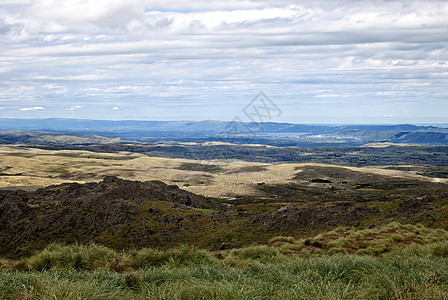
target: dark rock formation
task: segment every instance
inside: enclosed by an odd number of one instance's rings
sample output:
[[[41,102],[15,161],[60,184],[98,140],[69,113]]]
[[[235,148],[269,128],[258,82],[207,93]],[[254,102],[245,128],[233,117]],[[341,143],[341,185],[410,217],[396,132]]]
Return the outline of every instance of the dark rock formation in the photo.
[[[35,249],[43,248],[47,244],[51,242],[61,242],[65,243],[80,242],[98,242],[99,237],[120,235],[135,236],[136,240],[128,243],[136,243],[135,247],[144,246],[137,244],[141,241],[146,242],[148,238],[142,237],[144,233],[136,232],[131,233],[131,225],[138,220],[142,213],[139,207],[150,201],[157,201],[172,202],[178,205],[186,205],[191,207],[220,209],[221,204],[205,197],[191,193],[158,181],[143,182],[124,180],[109,176],[101,182],[82,184],[72,183],[42,188],[34,192],[16,191],[0,191],[0,256],[21,256]],[[174,216],[166,216],[161,220],[172,225],[181,221]]]

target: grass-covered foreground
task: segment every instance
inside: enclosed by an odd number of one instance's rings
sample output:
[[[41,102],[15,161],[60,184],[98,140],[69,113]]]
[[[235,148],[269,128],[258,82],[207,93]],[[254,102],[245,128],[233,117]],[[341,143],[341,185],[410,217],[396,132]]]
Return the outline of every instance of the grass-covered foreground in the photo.
[[[269,246],[257,246],[227,251],[211,252],[186,246],[164,251],[142,249],[137,251],[119,252],[97,245],[84,246],[80,245],[65,246],[52,245],[30,257],[15,261],[5,260],[0,261],[0,299],[7,299],[448,299],[448,236],[446,231],[431,231],[421,226],[391,224],[383,228],[354,231],[349,229],[340,229],[313,238],[300,241],[285,237],[272,240]]]

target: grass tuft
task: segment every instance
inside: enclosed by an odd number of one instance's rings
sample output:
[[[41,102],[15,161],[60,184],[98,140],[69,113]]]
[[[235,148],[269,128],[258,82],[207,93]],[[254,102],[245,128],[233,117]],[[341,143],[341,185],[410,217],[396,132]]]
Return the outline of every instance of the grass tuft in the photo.
[[[155,267],[165,265],[176,267],[183,266],[203,265],[207,265],[215,262],[215,258],[208,251],[187,246],[184,245],[177,248],[161,251],[153,249],[142,249],[137,252],[131,266],[139,268]]]
[[[50,244],[42,251],[18,263],[26,268],[28,264],[29,269],[39,271],[48,270],[54,268],[72,268],[78,270],[92,270],[100,268],[104,268],[111,265],[118,256],[115,251],[109,248],[93,244],[88,246],[84,245],[74,245],[66,246],[55,244]]]
[[[218,252],[224,257],[218,261],[210,251],[187,246],[166,250],[144,249],[127,252],[119,252],[97,245],[76,245],[64,246],[53,244],[32,256],[18,261],[0,259],[0,299],[304,299],[448,299],[448,242],[445,231],[427,229],[421,226],[395,224],[376,228],[357,231],[350,228],[341,228],[309,239],[297,240],[291,237],[278,237],[271,240],[271,246],[255,246]]]

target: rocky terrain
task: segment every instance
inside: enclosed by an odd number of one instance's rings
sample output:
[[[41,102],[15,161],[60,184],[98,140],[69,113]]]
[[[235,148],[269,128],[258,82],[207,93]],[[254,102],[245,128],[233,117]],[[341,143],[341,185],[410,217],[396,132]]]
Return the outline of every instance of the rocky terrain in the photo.
[[[165,249],[180,244],[189,244],[214,250],[234,248],[267,242],[270,238],[280,235],[289,235],[299,238],[347,225],[359,228],[372,228],[396,221],[404,223],[420,223],[433,228],[447,228],[448,188],[447,184],[347,171],[339,167],[327,167],[309,166],[300,169],[294,178],[297,182],[283,185],[259,184],[255,185],[262,194],[258,196],[247,196],[230,199],[205,197],[159,181],[137,181],[125,180],[112,176],[106,176],[102,181],[82,184],[68,183],[41,188],[34,191],[0,189],[0,256],[13,258],[27,256],[54,242],[65,244],[81,243],[88,244],[92,242],[120,250],[148,247]]]
[[[181,206],[202,209],[222,209],[222,205],[211,199],[182,190],[175,186],[156,181],[142,182],[123,180],[111,176],[98,183],[79,184],[75,183],[65,184],[38,189],[34,192],[16,191],[0,191],[0,233],[1,255],[22,255],[34,247],[39,248],[52,241],[58,241],[66,243],[77,242],[89,242],[93,241],[104,242],[105,236],[120,236],[127,239],[127,243],[136,247],[141,247],[148,244],[148,232],[141,231],[136,234],[132,231],[133,223],[141,219],[143,205],[151,202],[170,203],[175,206]],[[163,223],[170,223],[173,219],[165,218],[159,210],[149,209],[151,215],[160,215]]]

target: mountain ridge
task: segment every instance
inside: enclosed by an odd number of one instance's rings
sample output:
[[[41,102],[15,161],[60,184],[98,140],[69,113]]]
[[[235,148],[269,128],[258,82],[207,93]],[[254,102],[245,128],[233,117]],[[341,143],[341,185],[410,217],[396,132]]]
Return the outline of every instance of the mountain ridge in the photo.
[[[138,121],[134,120],[116,121],[89,120],[79,119],[0,119],[0,130],[7,131],[13,131],[50,132],[54,134],[85,134],[117,138],[125,140],[155,143],[163,141],[184,142],[197,142],[218,141],[253,144],[264,144],[278,146],[288,146],[331,145],[340,146],[361,145],[374,142],[408,143],[438,145],[448,145],[448,128],[408,124],[384,125],[314,125],[270,122],[258,123],[251,122],[221,121],[208,120],[204,121]],[[0,141],[4,141],[5,137],[1,136]],[[121,142],[117,140],[113,142]]]

